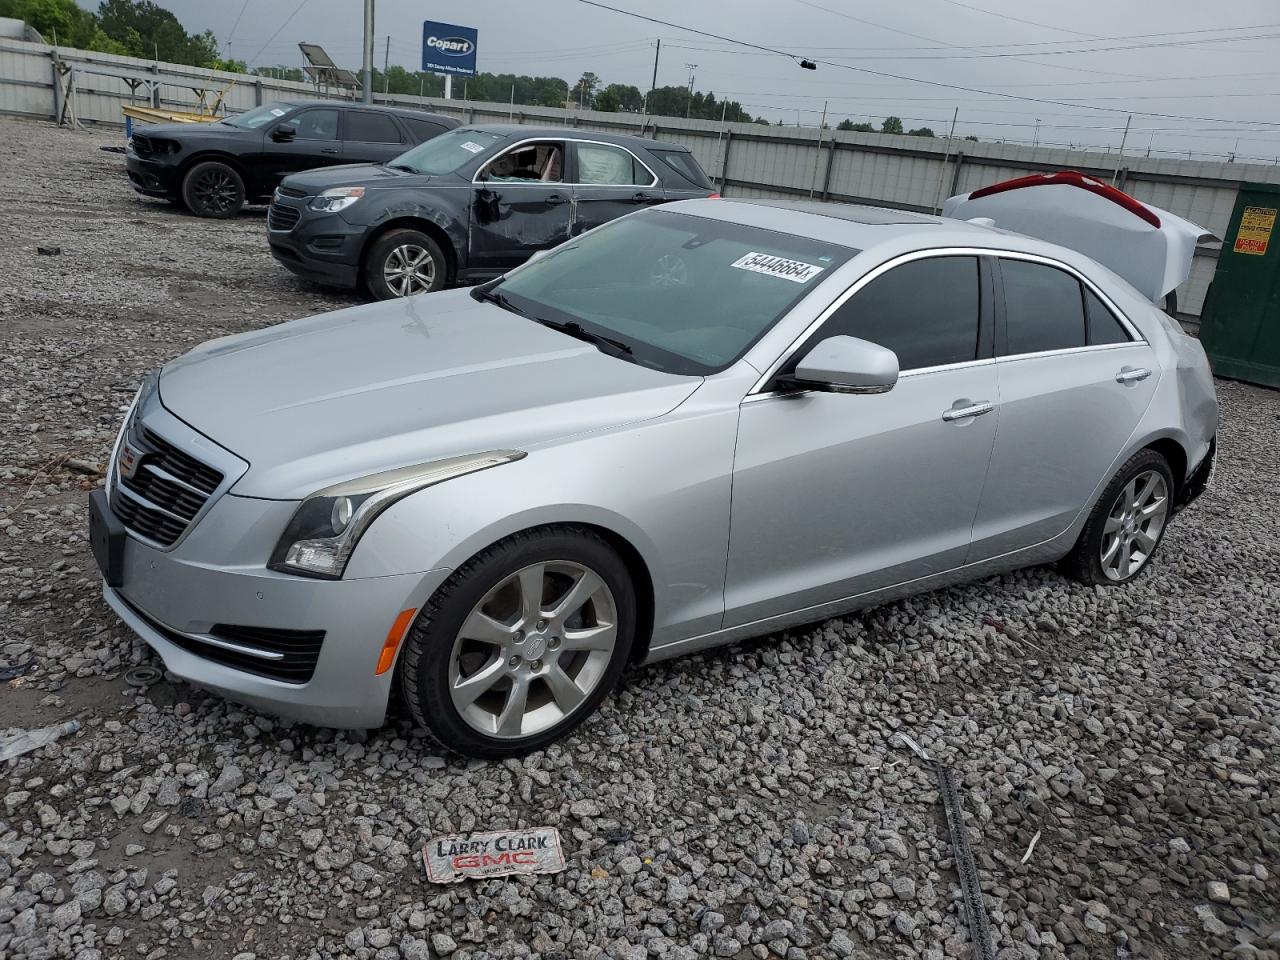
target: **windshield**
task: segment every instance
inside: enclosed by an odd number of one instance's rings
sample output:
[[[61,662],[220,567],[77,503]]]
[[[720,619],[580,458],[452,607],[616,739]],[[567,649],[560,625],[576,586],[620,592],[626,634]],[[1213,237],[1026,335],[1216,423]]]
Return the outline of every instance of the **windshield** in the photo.
[[[257,129],[283,116],[295,107],[291,104],[274,102],[225,118],[219,122],[223,124],[244,129]]]
[[[631,349],[627,359],[673,373],[704,375],[727,368],[821,280],[825,272],[845,263],[857,250],[751,226],[652,209],[593,230],[506,277],[493,290],[518,311],[543,320],[578,323],[588,332],[615,338]]]
[[[500,135],[472,129],[456,129],[440,135],[419,145],[390,161],[389,166],[407,168],[417,173],[436,175],[454,172],[504,138]]]

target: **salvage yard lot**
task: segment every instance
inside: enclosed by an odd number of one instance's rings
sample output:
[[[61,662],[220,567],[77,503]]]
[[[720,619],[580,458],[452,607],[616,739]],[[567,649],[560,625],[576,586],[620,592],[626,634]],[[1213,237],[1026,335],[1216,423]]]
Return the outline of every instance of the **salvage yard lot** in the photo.
[[[139,689],[123,681],[129,666],[159,663],[105,608],[84,536],[86,498],[141,374],[201,341],[357,302],[300,283],[269,257],[260,208],[229,222],[203,221],[135,195],[125,182],[120,131],[70,132],[35,122],[0,120],[0,175],[7,187],[0,256],[0,669],[32,663],[28,673],[0,687],[0,731],[81,718],[82,732],[0,769],[0,956],[353,957],[967,957],[970,949],[934,777],[894,734],[907,733],[956,772],[1001,957],[1273,957],[1280,951],[1280,670],[1280,393],[1223,381],[1219,468],[1213,489],[1174,523],[1151,571],[1122,590],[1086,589],[1045,568],[1023,571],[704,655],[637,670],[577,735],[523,761],[468,763],[435,755],[406,722],[355,735],[287,724],[164,680]],[[559,875],[430,886],[417,853],[430,836],[548,824],[559,827],[569,868]]]

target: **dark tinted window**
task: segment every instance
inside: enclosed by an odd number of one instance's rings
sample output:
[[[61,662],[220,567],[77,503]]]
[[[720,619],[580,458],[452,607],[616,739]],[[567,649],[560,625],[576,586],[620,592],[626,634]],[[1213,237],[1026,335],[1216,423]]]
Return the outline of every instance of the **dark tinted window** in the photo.
[[[415,141],[422,142],[430,139],[442,133],[446,128],[438,123],[412,118],[402,118],[407,125]]]
[[[1006,315],[1006,355],[1013,355],[1084,346],[1086,342],[1084,314],[1079,281],[1066,272],[1036,263],[1016,260],[1002,260]]]
[[[908,370],[973,360],[977,357],[980,308],[978,263],[975,257],[940,257],[914,261],[891,269],[850,298],[822,327],[819,336],[852,335],[890,349],[897,353],[900,369]]]
[[[314,109],[302,112],[290,121],[297,129],[296,139],[313,140],[336,140],[338,136],[338,111],[328,109]]]
[[[677,173],[692,185],[709,191],[713,189],[711,182],[697,162],[690,153],[683,151],[676,151],[651,149],[652,154]]]
[[[367,111],[351,111],[347,113],[344,140],[371,143],[401,143],[402,138],[398,128],[393,120],[388,116]]]
[[[1117,318],[1089,288],[1084,288],[1084,294],[1088,328],[1088,341],[1091,345],[1098,344],[1125,343],[1131,339]]]

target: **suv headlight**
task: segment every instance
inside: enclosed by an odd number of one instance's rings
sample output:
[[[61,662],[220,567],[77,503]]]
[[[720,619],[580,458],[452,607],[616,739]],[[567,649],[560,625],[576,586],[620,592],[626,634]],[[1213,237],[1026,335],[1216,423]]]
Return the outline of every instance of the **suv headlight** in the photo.
[[[328,189],[312,199],[309,204],[311,209],[323,212],[338,212],[347,208],[359,201],[365,194],[365,187],[359,186],[355,187],[341,187]]]
[[[275,549],[268,566],[276,571],[326,579],[340,579],[360,538],[377,516],[392,504],[417,491],[444,481],[524,458],[526,453],[515,450],[499,450],[397,469],[341,483],[318,491],[300,504]]]

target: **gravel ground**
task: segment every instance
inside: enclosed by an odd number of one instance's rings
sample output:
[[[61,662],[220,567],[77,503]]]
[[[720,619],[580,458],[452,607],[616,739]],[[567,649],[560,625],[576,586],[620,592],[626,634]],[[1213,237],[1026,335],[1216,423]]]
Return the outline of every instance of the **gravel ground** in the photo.
[[[634,673],[576,737],[523,761],[481,763],[434,756],[407,723],[347,735],[276,721],[164,679],[139,689],[122,679],[129,666],[159,663],[104,608],[85,539],[85,498],[140,374],[200,341],[352,302],[293,281],[266,253],[261,210],[228,222],[203,222],[134,196],[125,183],[118,132],[70,133],[39,124],[0,119],[0,172],[8,191],[0,240],[0,669],[34,661],[27,674],[0,686],[0,727],[32,727],[79,717],[82,732],[0,767],[0,957],[432,958],[967,957],[971,953],[934,777],[893,735],[904,731],[956,771],[1000,958],[1280,956],[1280,676],[1275,665],[1280,602],[1277,502],[1280,394],[1224,381],[1220,468],[1214,489],[1174,523],[1151,573],[1123,590],[1086,589],[1045,568],[1025,571]],[[542,824],[560,827],[570,868],[554,876],[430,886],[415,852],[433,834]]]

